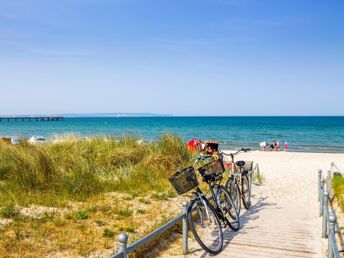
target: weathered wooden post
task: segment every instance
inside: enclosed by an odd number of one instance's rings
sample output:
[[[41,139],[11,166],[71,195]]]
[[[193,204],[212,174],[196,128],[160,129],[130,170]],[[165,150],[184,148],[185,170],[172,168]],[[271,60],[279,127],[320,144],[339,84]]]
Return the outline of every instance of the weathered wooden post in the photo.
[[[326,190],[323,195],[323,210],[322,227],[322,238],[326,238],[327,236],[327,229],[328,211],[328,204],[329,194]]]
[[[185,215],[185,217],[183,219],[182,234],[183,232],[183,244],[182,248],[184,256],[188,251],[188,228],[187,215],[189,203],[186,201],[185,200],[182,204],[183,208],[183,212]]]
[[[123,252],[123,257],[126,258],[127,258],[127,249],[128,239],[128,235],[126,233],[122,233],[118,236],[119,246],[119,251],[122,252]]]
[[[321,183],[322,171],[320,168],[318,171],[318,200],[320,203],[321,193]]]

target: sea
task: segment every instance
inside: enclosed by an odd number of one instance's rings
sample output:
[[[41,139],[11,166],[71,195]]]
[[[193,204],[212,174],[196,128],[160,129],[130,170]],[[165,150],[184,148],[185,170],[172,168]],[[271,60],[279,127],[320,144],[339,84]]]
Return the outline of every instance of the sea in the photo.
[[[153,141],[160,138],[165,134],[172,134],[179,135],[186,142],[194,138],[205,140],[216,140],[220,142],[220,149],[235,149],[246,147],[254,150],[259,149],[259,143],[263,141],[270,143],[274,140],[280,142],[283,148],[284,142],[288,142],[290,151],[305,152],[317,152],[344,153],[344,116],[318,117],[246,117],[185,117],[167,116],[153,117],[65,117],[63,121],[38,122],[34,121],[0,122],[0,136],[19,137],[43,136],[48,139],[56,136],[73,135],[82,136],[103,136],[120,137],[126,135],[134,136],[145,141]]]

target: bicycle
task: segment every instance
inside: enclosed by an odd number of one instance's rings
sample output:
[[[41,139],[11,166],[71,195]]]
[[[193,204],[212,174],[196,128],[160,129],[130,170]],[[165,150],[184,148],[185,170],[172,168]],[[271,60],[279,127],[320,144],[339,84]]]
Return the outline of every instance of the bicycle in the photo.
[[[246,152],[251,149],[247,149],[243,148],[236,152],[227,154],[220,151],[219,153],[223,161],[223,155],[231,157],[231,172],[227,181],[225,184],[225,187],[230,194],[240,215],[241,207],[241,199],[246,210],[251,206],[251,177],[249,173],[252,169],[253,162],[246,162],[241,160],[236,162],[234,160],[234,156],[241,152]]]
[[[196,240],[204,250],[211,254],[217,254],[222,250],[223,244],[223,239],[222,224],[229,227],[234,230],[238,230],[240,226],[239,216],[237,212],[234,204],[230,196],[225,187],[218,183],[223,179],[222,174],[224,171],[223,163],[217,161],[211,162],[200,167],[198,170],[202,177],[204,182],[208,183],[211,195],[208,199],[200,188],[196,175],[195,168],[194,168],[198,161],[212,157],[209,155],[202,155],[196,159],[192,166],[178,171],[168,179],[176,190],[178,194],[182,194],[192,189],[196,189],[192,192],[192,196],[187,213],[187,218],[192,232]]]
[[[239,230],[240,225],[238,212],[233,201],[225,187],[220,184],[223,178],[222,174],[225,170],[223,163],[223,161],[217,158],[217,159],[202,166],[198,168],[198,170],[202,177],[204,182],[208,183],[210,193],[211,193],[210,199],[215,202],[213,206],[216,210],[220,218],[223,222],[225,226],[228,225],[231,229],[235,231]],[[214,157],[210,155],[206,155],[209,157]]]

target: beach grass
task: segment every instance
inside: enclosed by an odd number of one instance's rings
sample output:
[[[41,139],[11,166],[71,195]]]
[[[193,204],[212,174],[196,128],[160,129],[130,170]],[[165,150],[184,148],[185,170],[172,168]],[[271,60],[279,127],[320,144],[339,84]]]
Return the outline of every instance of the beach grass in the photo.
[[[180,138],[166,134],[160,140],[150,144],[140,144],[135,138],[127,137],[117,140],[109,138],[71,139],[57,143],[40,145],[22,144],[18,146],[0,143],[0,175],[2,194],[0,203],[4,203],[4,198],[13,202],[25,205],[31,203],[50,205],[57,205],[64,204],[64,200],[85,201],[88,197],[102,192],[117,191],[128,193],[142,193],[153,190],[164,191],[171,188],[169,182],[165,179],[177,169],[187,164],[191,160],[191,155]]]
[[[262,172],[258,173],[253,173],[252,176],[252,181],[257,183],[257,185],[262,185],[265,180],[265,178],[263,174],[262,173]]]
[[[96,137],[85,139],[70,137],[57,142],[38,145],[23,143],[19,145],[0,143],[0,218],[6,222],[0,229],[0,255],[27,255],[38,256],[61,253],[67,256],[87,256],[97,251],[114,249],[115,236],[123,231],[130,232],[130,240],[138,239],[143,233],[151,230],[166,217],[181,212],[167,208],[174,202],[169,200],[176,195],[167,179],[175,170],[190,164],[192,156],[178,136],[166,135],[153,143],[140,143],[135,137],[125,137],[118,139],[103,137]],[[164,206],[169,212],[159,219],[159,210]]]
[[[343,213],[344,211],[344,177],[341,175],[334,175],[332,183],[334,194],[339,206],[340,206],[341,209]]]

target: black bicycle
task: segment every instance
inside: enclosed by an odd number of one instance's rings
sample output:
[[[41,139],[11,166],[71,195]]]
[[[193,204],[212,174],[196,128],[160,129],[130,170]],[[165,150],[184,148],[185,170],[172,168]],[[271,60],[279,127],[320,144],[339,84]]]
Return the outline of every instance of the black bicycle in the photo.
[[[226,227],[227,226],[234,230],[238,230],[240,226],[239,215],[231,198],[230,195],[225,188],[220,183],[223,178],[221,174],[224,172],[223,162],[217,161],[213,161],[201,166],[198,170],[204,182],[208,184],[211,195],[209,198],[200,189],[195,170],[194,168],[198,161],[207,159],[213,157],[209,155],[201,155],[196,160],[192,166],[176,172],[174,175],[169,178],[170,181],[175,188],[178,194],[182,194],[192,189],[194,189],[188,210],[187,215],[188,222],[192,232],[196,240],[204,250],[212,254],[217,254],[222,250],[223,240],[222,226]]]
[[[234,157],[241,152],[246,152],[251,149],[247,149],[243,148],[233,153],[227,154],[223,152],[219,152],[220,156],[223,161],[223,156],[231,156],[231,168],[228,179],[225,185],[225,187],[230,194],[232,199],[234,202],[237,209],[240,215],[241,207],[241,200],[246,210],[251,206],[251,175],[249,174],[252,170],[253,162],[251,161],[234,161]]]
[[[224,227],[228,226],[235,231],[239,230],[240,226],[239,215],[234,203],[229,193],[223,185],[221,185],[223,178],[222,174],[223,174],[225,170],[223,162],[221,159],[217,158],[217,159],[210,162],[198,168],[198,170],[202,177],[203,181],[207,183],[209,187],[210,197],[208,198],[215,209],[218,213],[219,218],[222,220]],[[213,156],[208,155],[205,157],[211,157],[213,160]]]

